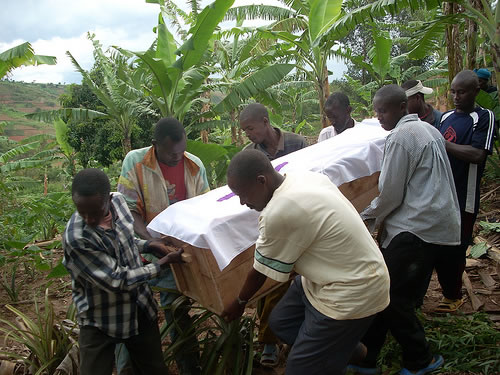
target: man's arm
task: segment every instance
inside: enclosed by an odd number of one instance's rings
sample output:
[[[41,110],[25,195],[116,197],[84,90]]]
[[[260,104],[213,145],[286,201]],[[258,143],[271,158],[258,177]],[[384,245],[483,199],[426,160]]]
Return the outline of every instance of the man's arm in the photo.
[[[74,278],[82,278],[102,289],[109,292],[113,292],[127,291],[136,288],[137,284],[142,283],[158,275],[161,269],[166,268],[171,263],[181,263],[183,249],[168,254],[161,258],[156,263],[136,268],[132,268],[118,264],[115,258],[111,257],[107,252],[101,249],[93,248],[91,244],[84,244],[79,241],[70,245],[64,245],[65,249],[66,266]]]
[[[483,149],[479,149],[470,145],[460,145],[446,140],[446,151],[451,155],[463,161],[474,164],[479,164],[483,163],[487,156],[487,150]]]
[[[134,231],[136,235],[143,239],[148,240],[152,240],[153,238],[149,233],[147,230],[145,221],[141,215],[134,211],[131,211],[134,219]]]
[[[385,150],[383,163],[379,181],[380,194],[371,203],[361,214],[362,220],[372,219],[376,219],[376,223],[371,223],[368,229],[373,230],[376,224],[381,222],[393,211],[400,206],[404,198],[408,176],[414,172],[409,170],[410,164],[410,156],[406,150],[397,143],[391,143]]]
[[[262,287],[267,278],[265,275],[259,272],[252,268],[252,269],[248,274],[245,283],[239,293],[238,298],[233,300],[223,311],[222,316],[224,318],[229,322],[233,321],[241,316],[249,299]]]

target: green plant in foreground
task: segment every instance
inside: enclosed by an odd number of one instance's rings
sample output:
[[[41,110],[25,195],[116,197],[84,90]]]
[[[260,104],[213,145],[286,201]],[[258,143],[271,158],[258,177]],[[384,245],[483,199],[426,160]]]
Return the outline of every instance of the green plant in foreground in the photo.
[[[481,227],[481,234],[500,233],[500,223],[489,222],[485,221],[481,221],[479,224]]]
[[[15,265],[12,267],[10,279],[8,277],[6,272],[2,272],[2,277],[0,281],[1,285],[3,288],[7,293],[12,302],[17,302],[18,300],[19,291],[16,285],[16,280],[17,264],[13,264]]]
[[[492,374],[497,374],[500,362],[500,332],[495,329],[485,313],[476,313],[471,315],[461,315],[441,317],[434,317],[426,319],[420,314],[420,318],[424,326],[427,339],[430,343],[432,352],[443,356],[445,360],[441,373],[452,373],[456,372],[487,375]],[[385,345],[380,356],[379,365],[384,372],[393,373],[401,368],[401,355],[399,347],[395,340],[391,337]]]
[[[253,345],[255,321],[252,317],[244,316],[238,320],[228,323],[219,316],[200,306],[194,306],[190,309],[195,312],[192,318],[192,322],[188,330],[180,333],[174,344],[168,345],[164,351],[164,357],[167,365],[171,364],[179,354],[179,350],[198,350],[198,347],[186,348],[186,343],[195,342],[199,345],[202,375],[219,375],[223,374],[242,375],[251,375],[253,366]],[[166,309],[170,309],[175,317],[175,309],[185,308],[188,297],[181,295]],[[177,323],[175,319],[172,323],[162,327],[161,331],[162,339],[166,338],[171,331],[176,328]]]
[[[5,341],[12,340],[19,344],[23,345],[30,351],[30,355],[26,357],[14,352],[4,352],[0,351],[0,354],[16,359],[22,360],[29,369],[29,372],[36,375],[53,374],[56,368],[65,357],[75,343],[70,336],[71,330],[67,331],[55,321],[56,317],[53,307],[48,298],[48,290],[46,290],[43,307],[34,298],[35,314],[35,318],[32,319],[11,305],[6,305],[7,308],[16,315],[16,324],[4,319],[0,319],[0,330],[5,336]]]

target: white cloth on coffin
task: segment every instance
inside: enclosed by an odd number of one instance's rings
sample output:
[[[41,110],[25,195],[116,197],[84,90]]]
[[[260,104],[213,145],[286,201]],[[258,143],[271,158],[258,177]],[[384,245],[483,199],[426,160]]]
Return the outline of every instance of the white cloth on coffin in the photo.
[[[199,196],[173,204],[154,218],[148,225],[148,229],[153,236],[168,235],[181,240],[193,246],[211,250],[221,270],[225,268],[236,256],[254,244],[258,237],[258,221],[259,213],[240,204],[238,197],[234,196],[226,185]],[[362,177],[368,176],[380,170],[385,140],[388,133],[379,126],[375,126],[373,119],[345,131],[337,136],[274,160],[272,163],[275,167],[280,166],[280,173],[297,170],[310,170],[325,174],[338,186]]]

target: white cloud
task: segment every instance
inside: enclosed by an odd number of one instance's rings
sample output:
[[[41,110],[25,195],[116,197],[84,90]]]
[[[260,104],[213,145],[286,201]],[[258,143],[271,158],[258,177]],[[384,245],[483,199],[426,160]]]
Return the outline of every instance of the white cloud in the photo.
[[[87,38],[87,31],[93,32],[105,49],[112,44],[135,51],[148,49],[155,37],[152,28],[156,26],[159,7],[155,4],[148,4],[143,0],[2,0],[2,11],[0,15],[0,52],[26,41],[31,41],[36,54],[57,56],[58,64],[54,66],[23,67],[15,70],[12,76],[14,80],[35,81],[40,83],[55,82],[73,83],[81,81],[81,76],[76,71],[65,53],[68,49],[83,68],[88,70],[93,66],[92,44]],[[283,6],[276,0],[236,0],[234,6],[265,3],[265,4]],[[245,26],[260,26],[268,22],[264,21],[245,22]],[[177,4],[186,11],[190,11],[186,1],[177,0]],[[329,64],[329,68],[337,73],[343,65]],[[202,0],[201,5],[205,6],[212,1]],[[223,27],[230,27],[229,23],[225,22]]]

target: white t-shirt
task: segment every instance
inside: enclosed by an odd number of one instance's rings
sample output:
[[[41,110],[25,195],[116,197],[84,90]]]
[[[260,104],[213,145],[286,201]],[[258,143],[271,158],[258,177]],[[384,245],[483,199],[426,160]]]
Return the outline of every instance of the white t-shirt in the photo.
[[[384,309],[389,304],[389,275],[382,255],[356,210],[337,188],[326,176],[314,172],[286,173],[284,182],[274,193],[272,198],[259,217],[259,237],[256,243],[254,266],[256,270],[273,279],[282,282],[287,281],[293,270],[302,276],[302,283],[305,294],[311,304],[322,314],[337,320],[358,319],[372,315]]]
[[[333,137],[337,135],[337,131],[335,129],[331,124],[330,126],[326,127],[321,130],[319,135],[318,138],[318,142],[321,142],[329,138]]]
[[[325,140],[335,136],[338,135],[338,134],[335,128],[331,125],[327,127],[326,127],[321,130],[319,135],[318,138],[318,142],[321,142]],[[355,119],[354,121],[354,125],[355,127],[358,123]]]

